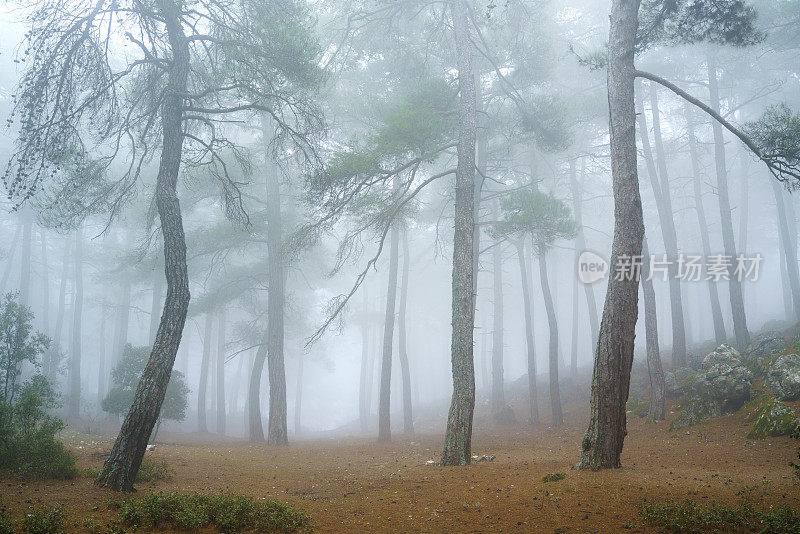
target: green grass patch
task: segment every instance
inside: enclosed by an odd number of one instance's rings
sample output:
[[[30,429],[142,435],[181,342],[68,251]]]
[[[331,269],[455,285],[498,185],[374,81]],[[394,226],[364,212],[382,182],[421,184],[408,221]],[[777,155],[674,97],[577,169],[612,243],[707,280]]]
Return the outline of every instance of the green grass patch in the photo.
[[[224,532],[294,532],[311,530],[311,519],[304,510],[294,508],[287,504],[271,500],[257,500],[244,496],[167,493],[159,493],[138,499],[133,499],[122,502],[120,510],[123,525],[137,529],[157,530],[164,527],[189,531],[212,527]]]
[[[34,509],[25,515],[20,522],[23,534],[58,534],[64,531],[65,523],[65,516],[63,510],[57,506],[54,507]]]
[[[553,482],[562,480],[566,478],[566,474],[564,473],[548,473],[542,478],[542,482],[545,483]]]
[[[675,533],[750,532],[768,534],[800,533],[800,518],[788,507],[783,507],[765,510],[757,507],[745,499],[736,507],[729,507],[716,503],[706,506],[701,505],[692,500],[678,501],[669,501],[657,503],[645,503],[640,507],[639,514],[645,523]]]
[[[138,482],[170,481],[173,477],[173,471],[166,461],[153,461],[145,459],[142,462],[136,478],[137,483]]]

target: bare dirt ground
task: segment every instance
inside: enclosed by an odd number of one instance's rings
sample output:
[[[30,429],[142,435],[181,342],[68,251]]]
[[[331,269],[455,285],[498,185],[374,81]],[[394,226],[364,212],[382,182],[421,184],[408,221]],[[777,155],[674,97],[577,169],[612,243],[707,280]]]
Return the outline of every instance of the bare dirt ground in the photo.
[[[148,458],[167,461],[175,472],[172,480],[138,485],[139,495],[157,491],[226,492],[284,501],[308,510],[318,532],[613,532],[628,528],[635,532],[654,531],[639,524],[637,510],[642,501],[672,499],[737,504],[742,490],[770,506],[787,505],[800,512],[800,484],[788,462],[797,459],[798,441],[785,437],[752,442],[744,438],[748,427],[744,411],[695,427],[670,434],[667,421],[653,425],[632,416],[621,469],[598,472],[572,471],[586,421],[585,413],[571,413],[563,429],[555,432],[544,427],[478,428],[475,433],[472,453],[494,455],[494,460],[474,463],[467,467],[441,467],[425,463],[439,458],[441,435],[397,436],[392,444],[378,445],[373,439],[359,438],[301,441],[281,449],[239,441],[201,440],[202,436],[166,435]],[[108,502],[119,497],[108,491],[94,488],[89,477],[66,482],[27,481],[0,474],[0,501],[17,517],[33,506],[59,504],[67,510],[71,532],[82,532],[85,517],[104,523],[116,516]],[[84,436],[71,439],[81,468],[99,468],[111,440]],[[555,472],[567,473],[564,480],[543,484],[542,476]]]

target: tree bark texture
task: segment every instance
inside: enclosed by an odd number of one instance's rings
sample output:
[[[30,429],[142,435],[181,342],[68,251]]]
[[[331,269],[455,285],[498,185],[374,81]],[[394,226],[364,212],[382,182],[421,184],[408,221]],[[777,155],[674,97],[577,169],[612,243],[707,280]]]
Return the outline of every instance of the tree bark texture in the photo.
[[[641,276],[641,282],[645,314],[646,346],[647,360],[650,388],[650,406],[647,419],[651,422],[663,421],[665,417],[665,377],[660,357],[658,334],[656,299],[652,279],[646,276]],[[644,272],[649,271],[649,248],[645,237],[643,244],[643,261],[642,268]]]

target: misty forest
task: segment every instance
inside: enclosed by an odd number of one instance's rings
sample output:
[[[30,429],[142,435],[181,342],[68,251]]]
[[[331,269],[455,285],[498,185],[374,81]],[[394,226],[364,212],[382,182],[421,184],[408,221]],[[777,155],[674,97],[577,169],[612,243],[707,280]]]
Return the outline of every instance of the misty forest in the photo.
[[[800,0],[0,0],[0,389],[0,534],[78,532],[735,532],[800,533],[800,62]]]

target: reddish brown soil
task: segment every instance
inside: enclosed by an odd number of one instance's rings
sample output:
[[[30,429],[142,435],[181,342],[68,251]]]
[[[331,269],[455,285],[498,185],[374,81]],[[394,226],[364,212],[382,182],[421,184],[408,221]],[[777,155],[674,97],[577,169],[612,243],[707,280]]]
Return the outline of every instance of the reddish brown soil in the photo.
[[[149,456],[156,460],[166,460],[175,471],[172,481],[138,485],[139,494],[156,491],[231,492],[284,501],[308,509],[319,532],[581,532],[618,531],[632,524],[634,532],[646,530],[638,523],[637,508],[644,501],[690,498],[702,503],[718,501],[735,504],[742,489],[771,506],[786,504],[800,511],[800,484],[788,463],[797,458],[798,441],[783,437],[754,442],[744,439],[748,427],[742,412],[687,430],[668,433],[668,423],[651,425],[636,417],[631,420],[621,469],[598,472],[570,471],[577,458],[586,416],[569,416],[565,430],[553,432],[541,427],[476,430],[473,453],[494,455],[496,459],[462,467],[427,466],[425,461],[438,459],[442,436],[397,437],[391,445],[379,445],[368,439],[323,440],[297,443],[283,449],[234,441],[179,444],[177,435],[164,437],[177,443],[159,445]],[[108,504],[115,494],[94,488],[91,479],[80,478],[70,482],[24,481],[4,476],[0,499],[17,517],[36,504],[60,504],[68,511],[71,532],[80,532],[87,516],[104,523],[115,516]],[[91,444],[85,438],[81,449],[76,449],[81,467],[99,467],[103,461],[98,453],[109,449],[108,439]],[[565,480],[546,484],[540,479],[550,472],[566,472]]]

